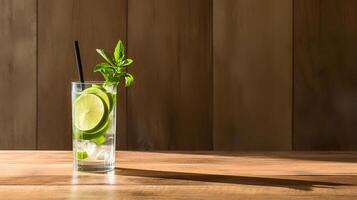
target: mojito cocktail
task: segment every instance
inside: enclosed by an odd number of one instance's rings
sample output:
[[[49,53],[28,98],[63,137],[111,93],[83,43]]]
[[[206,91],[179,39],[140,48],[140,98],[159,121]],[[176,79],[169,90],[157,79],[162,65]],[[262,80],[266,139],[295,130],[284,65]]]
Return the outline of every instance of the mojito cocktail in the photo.
[[[125,87],[128,87],[134,82],[134,76],[127,72],[127,67],[133,63],[133,59],[125,58],[125,49],[121,40],[119,40],[112,54],[102,49],[96,49],[97,53],[103,58],[104,62],[95,65],[94,72],[101,73],[105,81],[103,82],[84,82],[83,74],[79,50],[79,46],[78,41],[75,41],[75,47],[77,66],[80,78],[80,82],[72,82],[72,117],[74,166],[77,170],[86,171],[109,171],[115,169],[115,146],[116,124],[116,91],[121,79],[125,80]]]
[[[74,167],[79,170],[84,171],[108,171],[114,169],[115,165],[115,146],[116,124],[116,85],[107,86],[102,82],[87,82],[83,83],[77,82],[72,82],[72,113],[73,145]]]

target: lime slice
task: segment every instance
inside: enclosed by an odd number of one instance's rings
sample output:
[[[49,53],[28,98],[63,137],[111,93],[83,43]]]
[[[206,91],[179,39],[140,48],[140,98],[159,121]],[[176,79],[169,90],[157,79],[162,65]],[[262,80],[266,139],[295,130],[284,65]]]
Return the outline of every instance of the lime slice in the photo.
[[[83,131],[82,133],[86,135],[91,135],[102,134],[106,132],[110,125],[110,121],[109,117],[108,117],[101,127],[94,131],[88,132],[90,131]]]
[[[101,89],[105,89],[101,86],[96,84],[92,84],[92,88],[93,87]]]
[[[75,156],[77,160],[82,160],[88,157],[88,153],[85,151],[77,151]]]
[[[110,125],[110,121],[108,118],[107,120],[101,128],[93,132],[85,132],[77,130],[76,130],[74,134],[74,138],[77,139],[89,140],[95,138],[96,138],[102,135],[106,132]]]
[[[83,94],[94,94],[102,98],[106,104],[108,108],[109,112],[110,113],[113,107],[113,99],[111,94],[107,93],[105,89],[103,87],[93,84],[92,87],[88,88],[83,91]]]
[[[104,143],[106,140],[105,136],[104,135],[100,135],[99,137],[94,138],[89,141],[94,142],[99,145]]]
[[[106,119],[108,119],[108,113],[107,108],[105,104],[101,98],[93,94],[83,94],[77,98],[74,103],[73,107],[74,111],[73,118],[75,127],[79,130],[89,132],[94,131],[101,127]]]

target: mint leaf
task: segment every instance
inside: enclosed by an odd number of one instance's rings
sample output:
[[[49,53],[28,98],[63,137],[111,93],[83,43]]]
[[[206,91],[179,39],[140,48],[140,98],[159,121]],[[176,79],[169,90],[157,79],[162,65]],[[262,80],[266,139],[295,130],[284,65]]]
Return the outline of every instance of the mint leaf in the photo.
[[[114,58],[110,54],[105,51],[101,49],[96,49],[97,52],[103,57],[106,62],[97,64],[94,69],[94,72],[100,72],[103,76],[105,80],[105,85],[118,85],[121,78],[125,78],[125,85],[126,87],[130,86],[133,82],[134,81],[134,77],[130,74],[125,71],[126,67],[133,63],[133,60],[129,58],[125,59],[125,49],[123,44],[121,40],[119,40],[117,44],[113,53]]]
[[[120,65],[124,66],[127,66],[133,63],[133,60],[131,59],[127,59],[121,62],[123,63]]]
[[[115,48],[114,53],[114,57],[115,61],[117,64],[121,62],[121,61],[124,57],[125,55],[124,48],[123,44],[121,40],[119,40]]]
[[[111,68],[113,67],[106,63],[99,63],[101,64],[97,64],[95,67],[95,68],[94,72],[101,71],[102,71],[107,68]]]
[[[134,79],[134,78],[131,74],[127,73],[126,72],[124,79],[125,77],[125,87],[127,87],[131,85],[133,83]]]
[[[114,80],[113,79],[111,75],[113,72],[113,70],[109,68],[102,68],[98,70],[96,71],[98,71],[102,74],[106,82],[110,82]]]
[[[112,57],[108,53],[101,49],[96,49],[97,52],[111,65],[115,65],[112,60]]]

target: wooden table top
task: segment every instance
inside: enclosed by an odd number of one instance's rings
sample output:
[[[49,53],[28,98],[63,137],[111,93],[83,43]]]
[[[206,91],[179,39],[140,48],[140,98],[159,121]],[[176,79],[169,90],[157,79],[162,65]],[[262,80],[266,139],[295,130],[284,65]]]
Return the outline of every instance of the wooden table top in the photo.
[[[235,153],[213,152],[135,152],[125,151],[117,152],[116,170],[108,173],[95,173],[75,172],[72,168],[72,155],[70,151],[0,151],[0,199],[139,199],[223,199],[246,199],[263,200],[294,199],[357,199],[357,152],[248,152]]]

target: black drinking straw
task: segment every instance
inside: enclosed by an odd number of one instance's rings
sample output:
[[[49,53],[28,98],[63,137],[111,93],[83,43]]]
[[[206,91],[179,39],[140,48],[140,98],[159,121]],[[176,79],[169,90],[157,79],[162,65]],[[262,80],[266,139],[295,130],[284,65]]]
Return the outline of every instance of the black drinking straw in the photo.
[[[77,68],[79,76],[80,82],[83,83],[84,83],[84,79],[82,67],[81,58],[80,53],[79,44],[77,40],[75,40],[74,43],[75,53]]]

